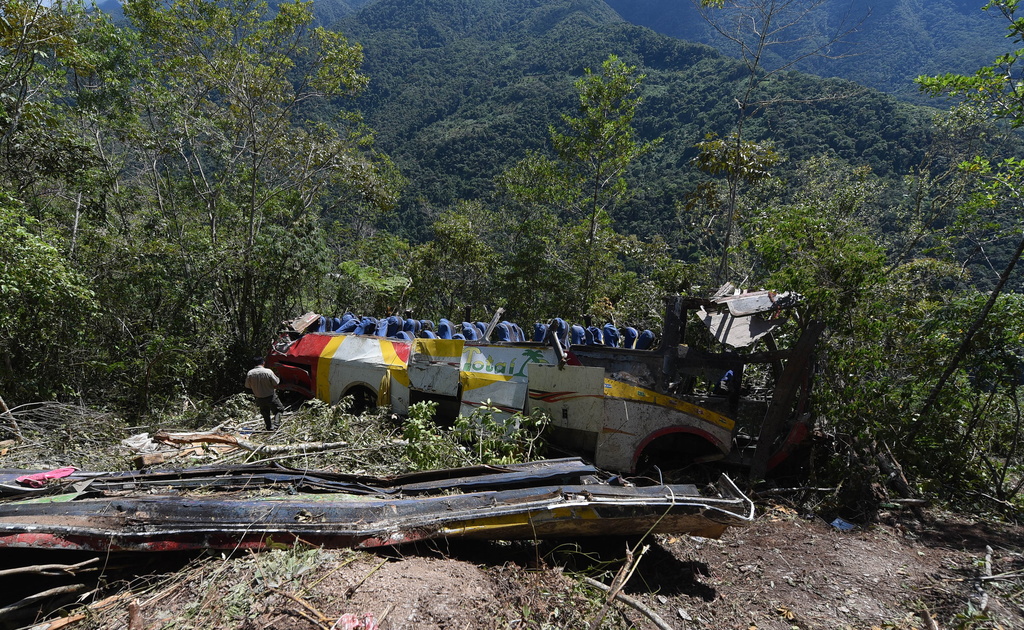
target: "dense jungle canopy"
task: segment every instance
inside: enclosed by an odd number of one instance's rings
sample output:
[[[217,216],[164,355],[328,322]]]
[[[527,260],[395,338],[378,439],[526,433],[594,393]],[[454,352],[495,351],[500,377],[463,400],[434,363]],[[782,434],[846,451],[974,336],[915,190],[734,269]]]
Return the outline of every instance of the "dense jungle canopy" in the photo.
[[[312,2],[266,4],[251,0],[125,0],[122,22],[74,0],[0,0],[0,395],[9,407],[45,399],[76,400],[143,418],[191,405],[210,405],[239,390],[247,359],[266,350],[279,321],[309,311],[383,315],[407,309],[437,319],[472,305],[482,318],[499,305],[519,321],[588,315],[658,329],[664,294],[708,294],[724,282],[800,292],[807,300],[789,334],[815,320],[829,326],[818,357],[814,406],[820,430],[831,438],[835,473],[872,445],[890,448],[923,489],[958,494],[1013,514],[1020,506],[1022,417],[1018,399],[1024,335],[1022,284],[1014,265],[1024,249],[1020,226],[1021,142],[1016,130],[1024,120],[1017,52],[1022,36],[1015,0],[991,2],[982,25],[1010,39],[977,70],[937,69],[917,87],[939,99],[929,108],[847,80],[803,74],[784,62],[788,53],[808,59],[826,51],[821,41],[789,53],[775,39],[723,28],[722,51],[633,25],[602,0],[375,0],[321,8],[317,27]],[[710,21],[739,13],[809,28],[819,2],[708,2],[701,4]]]

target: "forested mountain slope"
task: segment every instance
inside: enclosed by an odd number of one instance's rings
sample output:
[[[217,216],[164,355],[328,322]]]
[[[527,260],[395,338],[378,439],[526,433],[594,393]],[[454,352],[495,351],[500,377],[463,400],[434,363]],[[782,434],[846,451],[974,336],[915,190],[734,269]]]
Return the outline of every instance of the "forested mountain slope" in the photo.
[[[695,145],[708,134],[728,135],[736,123],[735,98],[748,77],[743,66],[706,45],[681,41],[623,21],[601,0],[474,0],[380,0],[334,26],[365,48],[364,72],[371,78],[367,92],[358,102],[381,147],[391,154],[411,182],[405,198],[401,230],[414,236],[426,225],[425,208],[488,195],[494,176],[529,150],[544,146],[551,125],[575,109],[573,81],[612,53],[647,75],[635,124],[643,139],[666,138],[657,151],[636,167],[643,195],[622,218],[623,228],[645,234],[658,231],[694,179]],[[892,97],[843,81],[785,72],[770,79],[758,97],[775,103],[758,111],[749,129],[751,137],[775,141],[793,163],[816,154],[832,153],[852,163],[869,165],[877,175],[900,176],[921,159],[930,112],[901,104]]]
[[[374,0],[316,0],[313,4],[312,11],[317,24],[331,24],[355,12]],[[122,0],[103,0],[97,3],[98,8],[111,15],[116,22],[124,22],[124,14],[122,8]],[[280,4],[280,0],[273,0],[268,3],[275,7]]]
[[[771,54],[766,61],[771,65],[781,65],[831,34],[844,34],[837,44],[829,47],[828,56],[812,56],[797,64],[797,69],[821,76],[845,78],[901,97],[919,101],[923,100],[912,80],[918,76],[951,72],[968,73],[992,60],[1005,46],[1004,31],[998,16],[981,10],[981,0],[940,0],[924,3],[913,0],[874,0],[870,2],[850,2],[846,0],[824,0],[807,19],[801,20],[779,38],[793,41]],[[727,54],[736,54],[736,47],[704,20],[692,0],[606,0],[624,19],[673,37],[713,45]],[[725,13],[710,13],[727,28],[731,27]]]

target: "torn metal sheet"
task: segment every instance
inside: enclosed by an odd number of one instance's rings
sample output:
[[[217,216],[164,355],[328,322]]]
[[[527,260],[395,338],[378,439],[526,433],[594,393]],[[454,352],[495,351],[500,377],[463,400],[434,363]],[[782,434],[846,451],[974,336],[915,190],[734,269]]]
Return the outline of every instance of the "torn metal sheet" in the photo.
[[[436,538],[523,539],[642,534],[646,532],[719,536],[727,527],[747,525],[753,518],[753,504],[724,475],[710,494],[687,484],[635,486],[616,478],[602,479],[593,467],[573,458],[502,467],[472,467],[382,479],[279,468],[229,467],[158,473],[117,473],[67,480],[48,489],[50,494],[28,492],[0,499],[0,546],[100,551],[171,551],[189,549],[258,549],[300,543],[333,547],[373,547]],[[19,471],[1,471],[2,487],[10,488],[9,475]]]
[[[734,348],[748,347],[758,340],[785,324],[786,318],[764,319],[757,317],[737,317],[730,311],[719,313],[710,313],[700,308],[697,314],[716,340]]]
[[[746,292],[733,295],[716,296],[712,301],[716,304],[726,306],[733,317],[747,317],[752,315],[776,312],[795,306],[799,302],[801,295],[791,292],[778,293],[773,291],[763,290],[762,291]]]

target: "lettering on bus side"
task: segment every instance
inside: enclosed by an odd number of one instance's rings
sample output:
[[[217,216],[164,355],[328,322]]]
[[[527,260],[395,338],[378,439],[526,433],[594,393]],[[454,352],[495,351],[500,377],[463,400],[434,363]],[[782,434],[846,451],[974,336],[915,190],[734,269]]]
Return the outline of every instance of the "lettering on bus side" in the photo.
[[[527,349],[513,350],[513,356],[499,360],[495,355],[509,353],[508,349],[500,348],[493,349],[494,354],[488,354],[478,347],[466,347],[463,357],[462,371],[467,372],[499,375],[504,376],[526,378],[529,364],[549,364],[541,350]]]

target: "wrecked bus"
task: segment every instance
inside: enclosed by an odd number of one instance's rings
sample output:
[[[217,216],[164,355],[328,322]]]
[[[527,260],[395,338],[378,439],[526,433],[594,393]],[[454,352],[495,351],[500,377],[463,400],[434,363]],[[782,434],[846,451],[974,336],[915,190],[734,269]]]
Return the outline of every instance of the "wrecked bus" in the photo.
[[[389,404],[396,414],[407,414],[410,405],[426,400],[438,403],[437,420],[450,421],[484,406],[506,414],[543,410],[551,419],[547,432],[548,442],[588,457],[598,466],[609,471],[634,472],[652,465],[677,469],[687,464],[720,460],[751,468],[751,475],[760,477],[784,460],[808,434],[810,414],[806,413],[812,351],[823,326],[814,322],[804,325],[794,344],[780,349],[775,336],[800,297],[794,294],[763,291],[736,294],[724,289],[711,298],[668,297],[661,343],[644,349],[633,332],[623,335],[625,344],[601,336],[556,320],[528,341],[516,326],[500,321],[501,309],[488,325],[471,326],[450,338],[438,338],[434,332],[414,334],[370,326],[342,327],[312,312],[285,323],[265,362],[280,376],[280,389],[302,398],[316,398],[332,404],[352,395],[358,408]],[[701,320],[710,334],[705,350],[685,343],[688,320]],[[755,353],[748,349],[761,340],[765,349]]]

